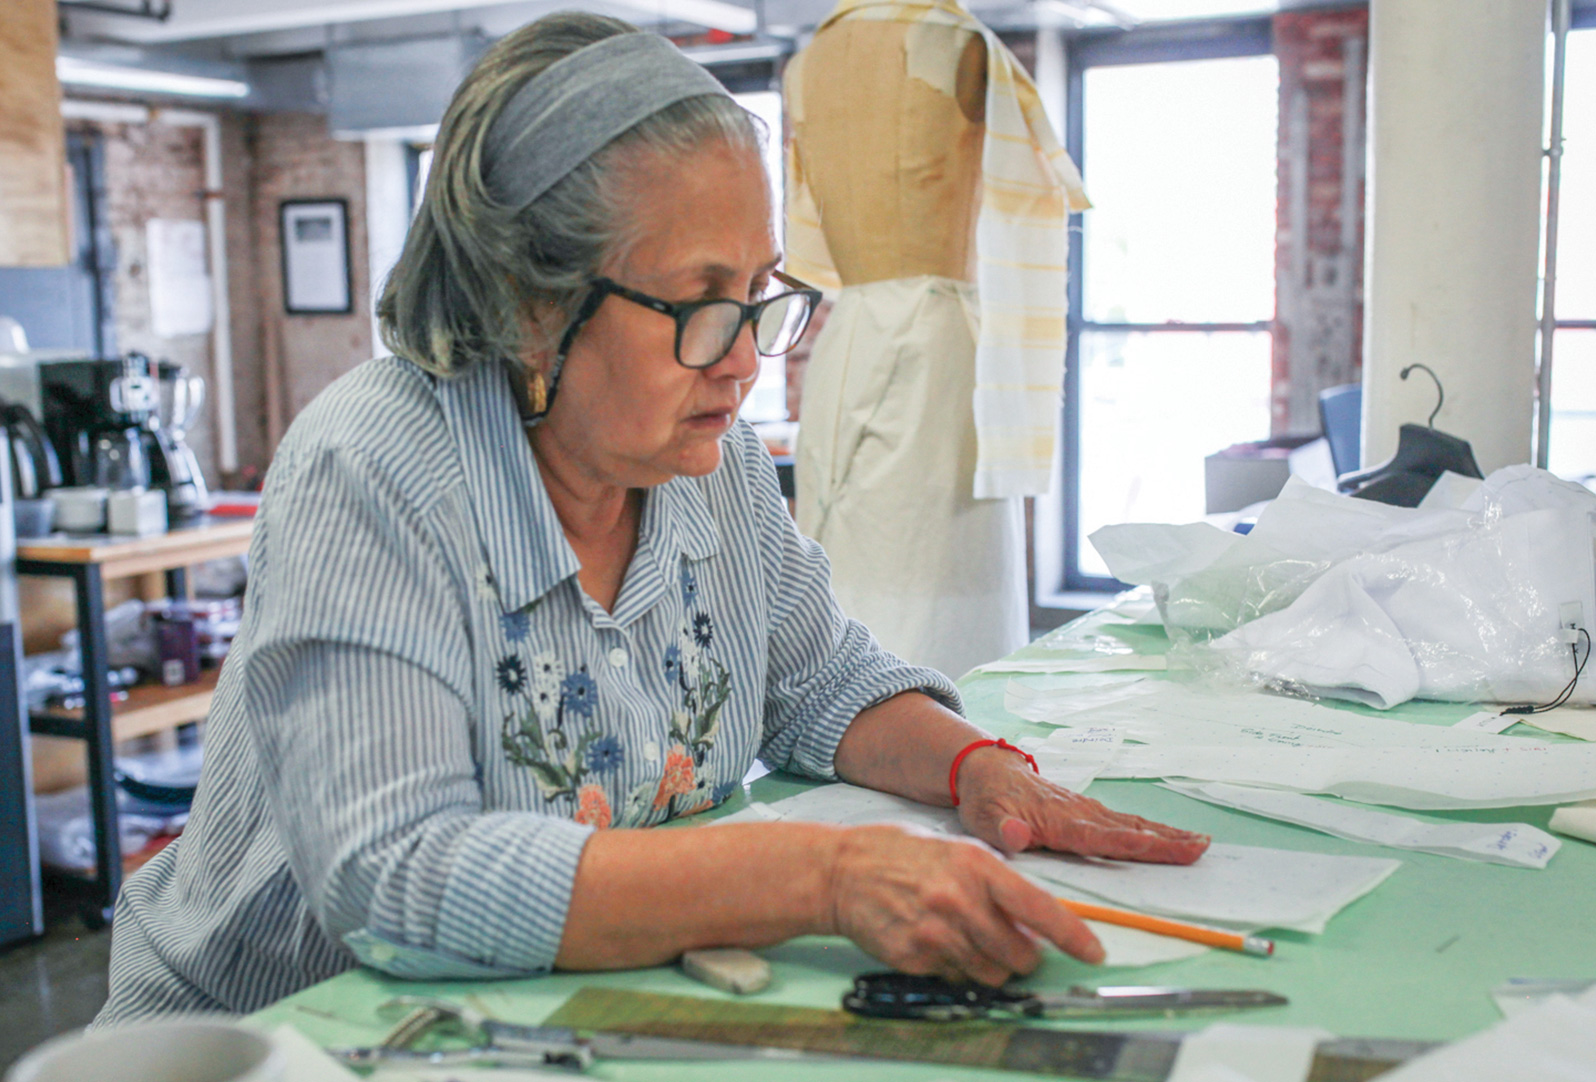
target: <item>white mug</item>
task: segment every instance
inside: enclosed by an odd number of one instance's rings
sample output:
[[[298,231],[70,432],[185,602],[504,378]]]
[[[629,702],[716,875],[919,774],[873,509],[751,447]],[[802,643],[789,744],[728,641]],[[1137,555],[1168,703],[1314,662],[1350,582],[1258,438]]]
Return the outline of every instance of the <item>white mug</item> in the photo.
[[[199,1018],[152,1022],[94,1031],[76,1030],[49,1040],[18,1061],[5,1075],[5,1082],[251,1082],[284,1082],[287,1076],[287,1058],[267,1034],[227,1020]]]

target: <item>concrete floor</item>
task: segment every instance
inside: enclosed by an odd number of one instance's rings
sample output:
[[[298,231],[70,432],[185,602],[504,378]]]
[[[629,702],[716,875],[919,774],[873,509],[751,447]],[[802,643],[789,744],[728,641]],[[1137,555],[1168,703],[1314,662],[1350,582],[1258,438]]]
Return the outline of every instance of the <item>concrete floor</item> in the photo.
[[[111,937],[110,928],[89,932],[72,910],[47,902],[47,932],[42,938],[0,950],[0,1074],[29,1049],[56,1034],[88,1024],[107,998],[107,976]]]

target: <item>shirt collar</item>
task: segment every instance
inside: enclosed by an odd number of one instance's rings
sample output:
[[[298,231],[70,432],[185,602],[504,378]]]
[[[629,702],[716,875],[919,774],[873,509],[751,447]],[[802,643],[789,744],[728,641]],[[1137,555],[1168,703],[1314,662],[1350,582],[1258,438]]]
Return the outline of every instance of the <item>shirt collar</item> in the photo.
[[[456,378],[436,380],[436,393],[460,456],[488,566],[505,611],[519,611],[580,570],[580,562],[567,541],[536,464],[504,366],[481,363]],[[679,476],[651,490],[640,526],[640,551],[646,546],[657,554],[680,553],[698,561],[719,552],[719,532],[699,482]]]
[[[642,532],[657,537],[661,546],[679,552],[691,559],[702,560],[719,552],[720,536],[699,480],[687,477],[677,477],[652,490],[646,507]],[[650,529],[650,518],[654,519],[654,530]],[[722,453],[730,450],[723,442]]]
[[[580,562],[570,547],[542,481],[503,365],[482,363],[456,377],[436,380],[436,393],[460,457],[488,567],[506,612],[520,611],[579,570]]]

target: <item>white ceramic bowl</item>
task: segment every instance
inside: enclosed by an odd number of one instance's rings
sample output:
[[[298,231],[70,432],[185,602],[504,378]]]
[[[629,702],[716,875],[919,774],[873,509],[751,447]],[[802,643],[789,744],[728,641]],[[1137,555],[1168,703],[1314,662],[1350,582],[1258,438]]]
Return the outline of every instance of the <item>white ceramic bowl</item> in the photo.
[[[286,1056],[266,1034],[229,1021],[214,1019],[188,1019],[146,1023],[105,1030],[69,1032],[43,1043],[15,1064],[5,1076],[5,1082],[234,1082],[284,1082],[287,1075]]]
[[[106,523],[106,510],[109,490],[101,487],[82,486],[50,489],[46,494],[55,507],[55,528],[66,532],[77,533],[103,531]]]

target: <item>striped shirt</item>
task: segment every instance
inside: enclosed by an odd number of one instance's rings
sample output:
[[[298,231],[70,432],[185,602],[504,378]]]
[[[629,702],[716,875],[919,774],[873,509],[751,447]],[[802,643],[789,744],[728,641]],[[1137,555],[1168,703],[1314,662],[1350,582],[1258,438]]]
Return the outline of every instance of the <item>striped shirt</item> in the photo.
[[[557,951],[579,856],[593,829],[653,825],[716,805],[734,791],[757,755],[770,767],[830,780],[836,746],[856,713],[899,692],[919,688],[956,707],[957,693],[942,674],[904,664],[838,609],[821,548],[796,532],[780,496],[771,458],[746,424],[724,437],[721,467],[702,479],[679,478],[647,491],[635,553],[611,613],[589,598],[524,434],[504,367],[486,366],[440,381],[400,358],[366,362],[327,390],[297,420],[275,456],[256,523],[244,624],[223,671],[207,727],[204,773],[186,834],[128,880],[117,903],[109,999],[98,1025],[196,1009],[248,1012],[361,963],[402,978],[429,979],[522,976],[549,971]]]

